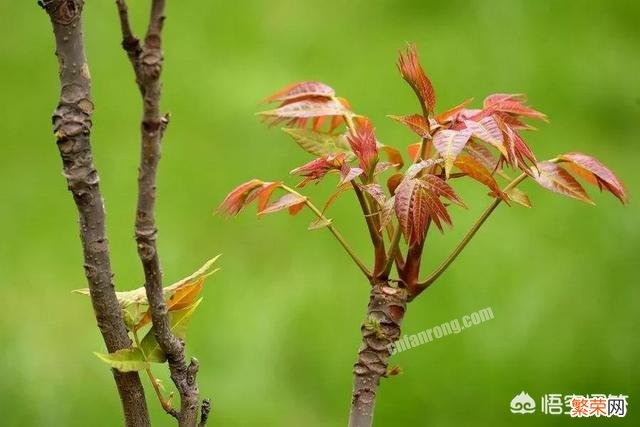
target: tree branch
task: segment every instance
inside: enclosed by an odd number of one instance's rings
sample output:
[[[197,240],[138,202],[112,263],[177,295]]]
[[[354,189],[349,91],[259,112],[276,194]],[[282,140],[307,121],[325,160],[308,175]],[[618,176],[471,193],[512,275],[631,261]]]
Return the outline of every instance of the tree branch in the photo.
[[[56,43],[56,53],[59,63],[59,75],[61,90],[59,102],[53,116],[53,127],[63,164],[63,170],[79,214],[80,236],[83,248],[85,273],[98,326],[109,353],[132,347],[115,293],[105,226],[105,217],[103,201],[99,186],[99,176],[94,166],[90,142],[91,120],[93,108],[90,91],[90,76],[85,56],[81,17],[83,0],[50,0],[39,3],[50,16]],[[143,389],[137,372],[124,373],[112,370],[124,411],[126,426],[149,426],[149,418]]]
[[[163,64],[162,37],[165,4],[165,0],[152,0],[149,24],[142,46],[132,33],[125,0],[117,0],[123,40],[122,44],[132,64],[137,84],[143,99],[143,112],[141,126],[141,150],[138,180],[138,196],[135,225],[135,236],[139,255],[145,275],[145,287],[156,337],[159,345],[166,355],[172,379],[180,395],[181,403],[178,419],[180,426],[195,426],[197,422],[199,392],[195,377],[199,367],[198,361],[193,357],[188,365],[185,359],[184,342],[173,335],[171,331],[162,289],[162,275],[156,242],[157,232],[155,221],[156,182],[162,137],[168,122],[168,116],[160,113],[161,84],[160,79]]]

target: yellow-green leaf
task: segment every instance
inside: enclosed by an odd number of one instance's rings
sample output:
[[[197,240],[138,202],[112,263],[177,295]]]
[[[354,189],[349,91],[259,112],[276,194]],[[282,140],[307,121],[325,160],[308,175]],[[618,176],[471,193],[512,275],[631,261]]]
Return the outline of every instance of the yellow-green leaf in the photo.
[[[167,297],[171,295],[182,287],[187,286],[201,278],[205,278],[218,271],[219,269],[210,270],[212,266],[220,256],[219,255],[209,260],[198,270],[189,276],[163,289],[163,293]],[[140,287],[131,291],[116,292],[116,296],[121,307],[124,308],[134,304],[141,305],[148,305],[148,302],[145,289],[144,287]],[[89,296],[89,288],[84,288],[71,291],[79,294]]]
[[[319,157],[327,155],[342,153],[346,153],[353,157],[345,136],[346,135],[335,135],[304,128],[283,128],[282,130],[290,136],[301,148],[309,153]]]
[[[530,208],[532,207],[530,200],[526,193],[517,188],[511,188],[505,192],[509,199],[525,207]]]
[[[109,354],[105,354],[97,352],[93,352],[98,358],[112,367],[122,372],[126,372],[137,371],[148,368],[149,364],[144,359],[140,349],[136,348],[127,348]]]
[[[176,337],[184,339],[186,336],[187,328],[190,320],[193,314],[202,300],[202,297],[189,306],[183,309],[171,312],[169,314],[170,331]],[[154,328],[151,328],[141,342],[140,346],[145,355],[150,362],[164,363],[166,360],[166,356],[160,347],[156,339]]]

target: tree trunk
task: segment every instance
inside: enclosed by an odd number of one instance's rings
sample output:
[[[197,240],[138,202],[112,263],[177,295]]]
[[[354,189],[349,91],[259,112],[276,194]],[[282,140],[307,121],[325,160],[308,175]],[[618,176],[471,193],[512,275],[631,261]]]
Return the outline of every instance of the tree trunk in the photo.
[[[377,283],[372,288],[367,313],[361,328],[363,340],[358,353],[357,361],[354,366],[354,381],[351,410],[349,423],[349,427],[369,427],[372,423],[377,388],[382,377],[387,375],[388,360],[391,354],[392,344],[400,337],[402,320],[406,311],[407,293],[403,288],[393,288],[386,283]]]

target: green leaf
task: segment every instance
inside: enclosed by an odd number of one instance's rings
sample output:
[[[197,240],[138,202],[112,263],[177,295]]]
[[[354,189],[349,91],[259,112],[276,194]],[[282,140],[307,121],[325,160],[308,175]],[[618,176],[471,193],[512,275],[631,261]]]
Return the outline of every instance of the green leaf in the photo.
[[[125,349],[122,349],[110,354],[104,354],[97,352],[93,353],[101,360],[119,371],[124,372],[138,371],[149,367],[148,362],[144,361],[142,353],[139,348],[129,348]]]
[[[311,129],[283,128],[282,130],[293,138],[294,141],[305,151],[318,157],[325,155],[344,153],[353,156],[346,140],[345,135],[334,135],[322,132],[315,131]]]
[[[174,336],[184,339],[186,336],[187,327],[192,316],[198,306],[202,302],[202,297],[189,306],[183,309],[175,311],[169,313],[170,330]],[[166,359],[166,355],[160,347],[155,336],[155,330],[153,327],[147,332],[140,345],[149,362],[165,363]]]

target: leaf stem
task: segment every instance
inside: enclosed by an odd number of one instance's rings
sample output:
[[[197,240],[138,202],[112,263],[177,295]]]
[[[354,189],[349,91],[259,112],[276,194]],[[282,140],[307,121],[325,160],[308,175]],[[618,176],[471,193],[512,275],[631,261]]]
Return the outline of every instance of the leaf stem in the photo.
[[[338,230],[330,223],[327,227],[352,259],[368,279],[372,279],[372,274],[360,259]],[[320,220],[329,221],[315,205],[307,198],[291,188],[281,183],[281,188],[289,193],[305,199],[305,204]]]
[[[160,388],[158,380],[153,374],[150,367],[146,367],[145,370],[154,389],[160,403],[166,413],[172,416],[177,419],[179,418],[178,412],[172,407],[171,403],[172,393],[170,394],[168,399],[164,399],[164,397]],[[139,338],[137,334],[137,330],[135,329],[131,331],[137,348],[139,349],[144,361],[148,364],[150,363],[145,353],[141,346]]]
[[[397,254],[402,233],[401,231],[399,223],[395,228],[387,255],[384,267],[383,268],[381,276],[384,277],[388,277],[390,273],[392,267]]]
[[[475,222],[467,233],[445,260],[423,281],[418,283],[419,290],[413,297],[417,296],[421,292],[434,282],[446,270],[462,251],[482,225],[501,202],[502,198],[496,198],[485,210],[479,218]],[[503,193],[515,187],[529,175],[522,173],[522,174],[509,183],[504,189]]]

